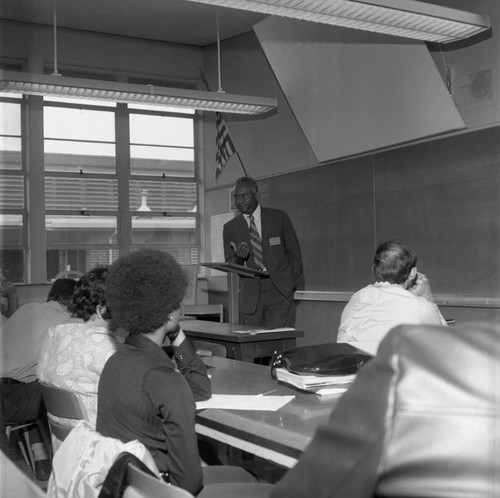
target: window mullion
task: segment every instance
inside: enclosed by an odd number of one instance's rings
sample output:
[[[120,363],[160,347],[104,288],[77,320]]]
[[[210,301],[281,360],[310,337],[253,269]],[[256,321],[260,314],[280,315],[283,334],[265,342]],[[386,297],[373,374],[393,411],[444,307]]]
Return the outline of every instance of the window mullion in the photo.
[[[132,244],[132,227],[131,214],[129,209],[130,201],[129,187],[131,166],[130,155],[130,130],[128,110],[126,104],[117,104],[115,119],[116,153],[116,170],[118,182],[118,224],[117,228],[118,234],[118,242],[121,254],[125,254],[130,252]]]
[[[43,97],[33,96],[28,96],[24,124],[25,135],[29,139],[25,141],[26,149],[27,180],[26,191],[26,207],[28,214],[28,282],[33,283],[45,283],[47,279],[46,252],[45,211],[44,172],[43,101]]]

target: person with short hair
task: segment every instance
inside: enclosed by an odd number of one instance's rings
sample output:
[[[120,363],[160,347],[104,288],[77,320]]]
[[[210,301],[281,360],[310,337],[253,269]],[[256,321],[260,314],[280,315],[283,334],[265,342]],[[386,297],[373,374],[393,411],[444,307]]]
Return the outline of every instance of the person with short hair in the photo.
[[[351,298],[344,309],[342,314],[338,331],[337,342],[348,342],[368,352],[375,354],[381,341],[390,330],[397,325],[405,323],[412,324],[422,324],[447,325],[433,299],[429,279],[417,270],[417,257],[408,247],[397,240],[391,240],[382,243],[377,247],[374,257],[372,267],[375,278],[375,283],[369,285],[355,293]]]
[[[38,377],[36,371],[39,360],[40,350],[50,328],[59,324],[74,321],[81,321],[77,318],[72,318],[67,308],[68,303],[71,298],[76,281],[69,279],[59,279],[52,284],[47,297],[47,301],[42,303],[28,303],[17,309],[14,313],[2,326],[0,332],[2,344],[0,352],[0,446],[4,451],[9,452],[4,430],[5,424],[29,421],[39,419],[46,423],[45,408],[43,404],[40,385],[37,381]],[[36,465],[37,477],[41,480],[47,479],[51,468]]]
[[[256,483],[254,477],[245,472],[246,483],[231,481],[233,475],[231,466],[218,466],[202,468],[195,429],[195,400],[207,400],[211,395],[211,387],[206,368],[179,325],[181,303],[187,286],[184,274],[172,255],[158,250],[142,249],[120,257],[111,266],[106,284],[106,299],[112,315],[113,329],[122,329],[128,332],[124,346],[107,361],[101,376],[98,393],[97,431],[107,437],[115,438],[125,442],[137,440],[148,448],[165,480],[203,498],[227,496],[219,489],[203,485],[214,468],[222,480],[212,482],[229,482],[254,489],[256,494],[247,496],[266,497],[271,485]],[[173,353],[172,359],[163,348],[172,345]],[[232,487],[231,496],[239,496]]]
[[[301,250],[293,225],[287,213],[281,210],[260,206],[258,186],[256,181],[249,177],[242,177],[236,180],[234,194],[235,204],[240,214],[226,223],[223,228],[223,238],[225,261],[268,272],[269,277],[240,278],[239,306],[242,324],[261,326],[269,329],[289,326],[293,327],[295,323],[294,290],[303,288],[304,280]],[[261,248],[256,248],[255,241],[257,236]],[[258,235],[254,236],[253,225]]]

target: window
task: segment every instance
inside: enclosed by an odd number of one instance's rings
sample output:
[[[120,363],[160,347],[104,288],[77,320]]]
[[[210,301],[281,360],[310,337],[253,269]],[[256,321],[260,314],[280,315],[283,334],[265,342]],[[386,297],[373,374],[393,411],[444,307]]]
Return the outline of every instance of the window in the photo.
[[[152,247],[171,252],[181,264],[198,263],[199,242],[197,181],[194,157],[194,112],[181,112],[131,107],[121,104],[106,104],[30,97],[25,99],[0,98],[0,113],[9,118],[0,120],[0,167],[1,265],[12,270],[9,281],[26,282],[27,254],[31,268],[49,282],[62,270],[87,271],[98,264],[110,264],[121,253],[143,247]],[[21,120],[23,105],[29,110],[37,101],[41,115],[37,132],[43,139],[43,147],[30,149],[30,166],[23,165]],[[32,219],[30,213],[40,213],[40,223],[33,223],[26,227],[23,221]],[[24,180],[35,198],[29,203],[25,202]],[[29,168],[42,169],[37,181]],[[28,248],[27,239],[37,240]]]
[[[0,157],[0,226],[1,230],[0,245],[0,268],[7,279],[12,282],[25,282],[25,272],[26,236],[24,231],[25,205],[24,172],[22,161],[21,115],[22,103],[21,99],[9,98],[4,99],[0,98]]]
[[[60,271],[72,269],[83,273],[99,264],[110,264],[118,255],[117,217],[118,213],[118,183],[116,171],[115,113],[113,108],[68,107],[46,102],[43,115],[44,131],[45,216],[47,280],[52,280]]]
[[[197,197],[194,157],[194,137],[193,116],[179,115],[158,115],[135,112],[130,114],[130,136],[131,178],[129,186],[129,193],[131,218],[132,247],[154,247],[165,250],[173,254],[180,264],[190,264],[198,262]]]
[[[109,174],[115,174],[115,128],[114,124],[115,116],[113,110],[92,110],[81,108],[53,107],[46,103],[44,110],[44,126],[45,172]]]

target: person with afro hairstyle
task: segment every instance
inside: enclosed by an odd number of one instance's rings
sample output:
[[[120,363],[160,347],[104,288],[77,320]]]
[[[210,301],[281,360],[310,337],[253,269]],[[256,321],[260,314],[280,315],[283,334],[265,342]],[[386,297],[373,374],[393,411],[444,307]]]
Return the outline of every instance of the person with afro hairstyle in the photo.
[[[272,485],[257,482],[254,476],[241,468],[223,465],[202,467],[195,428],[195,401],[208,399],[211,395],[211,387],[205,366],[179,325],[181,303],[187,286],[184,274],[172,255],[158,250],[141,249],[120,257],[111,265],[106,284],[106,300],[112,315],[112,328],[128,332],[124,346],[109,359],[102,372],[98,393],[97,431],[104,436],[118,439],[125,443],[137,439],[149,449],[164,480],[202,498],[231,496],[260,497],[268,496]],[[165,351],[167,337],[173,349],[172,359]]]

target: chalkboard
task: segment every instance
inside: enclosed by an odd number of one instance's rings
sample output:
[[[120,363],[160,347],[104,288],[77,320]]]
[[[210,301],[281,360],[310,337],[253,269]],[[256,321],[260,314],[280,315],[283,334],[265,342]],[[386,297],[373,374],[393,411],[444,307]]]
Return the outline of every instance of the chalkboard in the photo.
[[[354,291],[373,281],[371,263],[375,247],[383,241],[396,238],[407,244],[417,253],[419,270],[429,275],[434,293],[459,295],[499,297],[500,289],[500,126],[443,138],[358,158],[334,162],[299,172],[267,179],[262,182],[266,194],[262,204],[286,210],[291,217],[301,244],[306,280],[306,290],[321,291]]]

